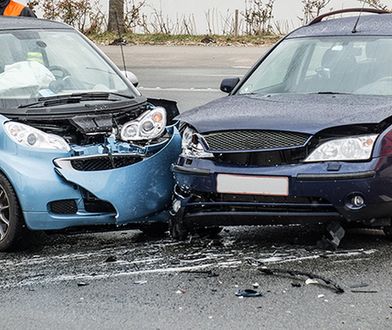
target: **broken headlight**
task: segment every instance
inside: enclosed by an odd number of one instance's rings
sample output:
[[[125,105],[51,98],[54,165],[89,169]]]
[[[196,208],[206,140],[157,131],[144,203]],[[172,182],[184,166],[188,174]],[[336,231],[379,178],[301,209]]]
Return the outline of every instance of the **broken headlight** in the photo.
[[[5,131],[10,138],[15,142],[23,146],[28,147],[42,149],[52,149],[66,151],[70,151],[70,147],[66,141],[61,137],[53,134],[49,134],[37,129],[27,125],[20,123],[11,121],[4,124]]]
[[[210,158],[214,157],[214,155],[205,151],[202,142],[201,144],[202,137],[194,130],[188,127],[184,130],[182,137],[182,152],[181,156],[185,157],[198,158]]]
[[[372,150],[378,135],[369,135],[365,136],[361,136],[338,139],[329,141],[322,144],[313,151],[305,161],[306,162],[340,161],[347,161],[368,160],[371,158]]]
[[[127,123],[122,127],[120,135],[123,141],[133,141],[152,140],[159,137],[164,133],[166,126],[166,111],[163,107],[158,107],[154,109],[144,112],[141,116],[134,120]]]

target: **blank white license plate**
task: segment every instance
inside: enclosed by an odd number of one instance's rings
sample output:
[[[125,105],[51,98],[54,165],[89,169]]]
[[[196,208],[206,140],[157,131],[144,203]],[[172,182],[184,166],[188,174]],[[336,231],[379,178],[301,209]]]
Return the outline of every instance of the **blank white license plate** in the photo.
[[[269,177],[247,176],[236,175],[218,174],[217,179],[217,193],[241,194],[258,195],[281,196],[289,196],[289,181],[288,177]]]

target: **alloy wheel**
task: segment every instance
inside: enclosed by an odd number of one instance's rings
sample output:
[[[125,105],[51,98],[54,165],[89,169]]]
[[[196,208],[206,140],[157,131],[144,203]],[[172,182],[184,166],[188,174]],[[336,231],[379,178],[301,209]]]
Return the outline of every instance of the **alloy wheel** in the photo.
[[[10,215],[9,211],[10,205],[7,193],[6,192],[3,187],[3,186],[0,185],[0,241],[4,239],[8,231],[9,227],[10,221],[9,222]]]

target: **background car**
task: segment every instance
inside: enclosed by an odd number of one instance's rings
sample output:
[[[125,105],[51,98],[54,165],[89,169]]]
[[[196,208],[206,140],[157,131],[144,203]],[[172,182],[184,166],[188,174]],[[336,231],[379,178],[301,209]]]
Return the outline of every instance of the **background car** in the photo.
[[[251,70],[241,82],[239,78],[223,80],[221,89],[231,95],[180,115],[182,138],[182,153],[173,169],[176,179],[175,198],[172,211],[175,216],[171,223],[172,237],[184,239],[190,231],[208,227],[217,232],[217,226],[228,225],[285,224],[308,222],[335,224],[357,224],[384,229],[386,234],[391,238],[392,192],[392,64],[392,15],[382,11],[365,9],[363,11],[381,14],[359,16],[361,10],[344,10],[328,14],[293,32],[276,45]],[[326,16],[355,11],[356,16],[323,21]],[[342,236],[338,225],[332,234]]]
[[[179,113],[174,102],[159,100],[146,100],[110,60],[82,35],[67,25],[43,20],[0,17],[0,141],[0,251],[9,250],[19,246],[24,239],[28,230],[59,230],[72,227],[107,225],[115,226],[134,225],[145,230],[164,230],[169,217],[167,210],[174,184],[170,167],[177,158],[181,147],[181,140],[172,119]],[[151,222],[158,223],[155,227],[145,226]]]

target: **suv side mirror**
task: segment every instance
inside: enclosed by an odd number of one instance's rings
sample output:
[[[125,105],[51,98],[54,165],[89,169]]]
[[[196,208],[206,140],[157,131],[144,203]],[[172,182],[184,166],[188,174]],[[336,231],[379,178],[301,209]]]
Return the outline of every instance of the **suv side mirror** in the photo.
[[[231,93],[240,81],[240,78],[236,77],[237,78],[227,78],[223,80],[222,80],[220,88],[221,91],[227,93]]]
[[[129,71],[121,71],[122,74],[136,87],[137,87],[139,83],[138,79],[136,75]]]

